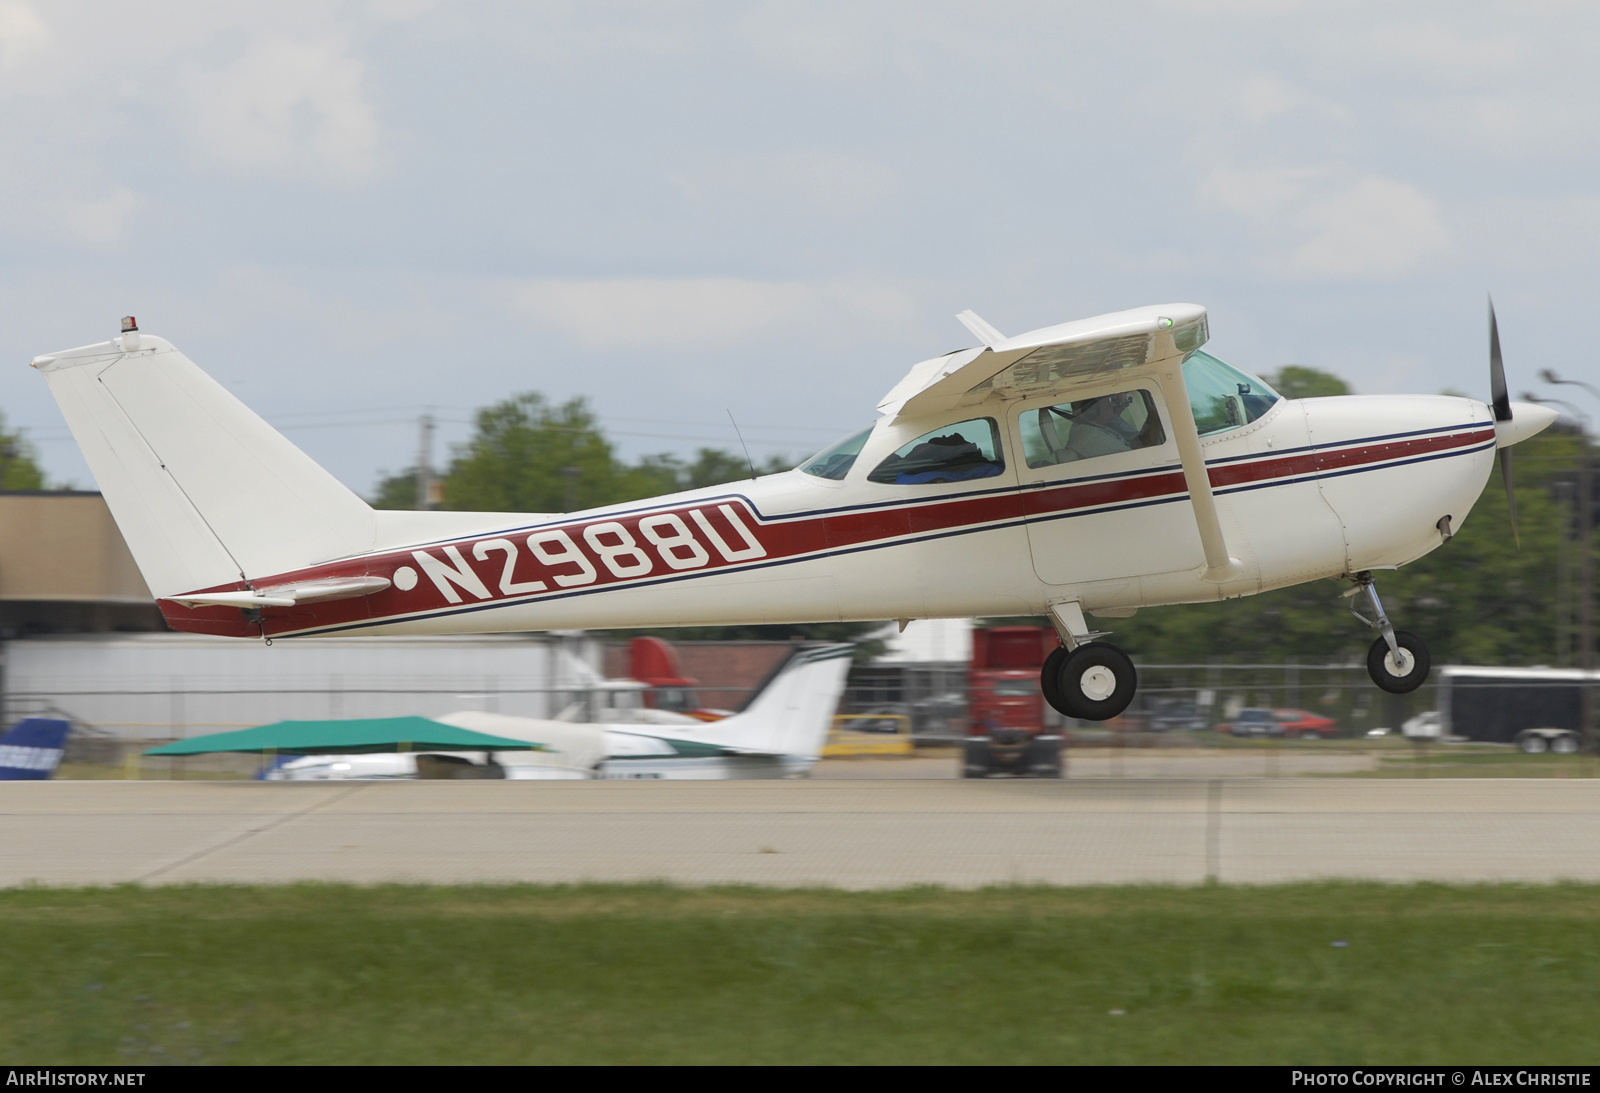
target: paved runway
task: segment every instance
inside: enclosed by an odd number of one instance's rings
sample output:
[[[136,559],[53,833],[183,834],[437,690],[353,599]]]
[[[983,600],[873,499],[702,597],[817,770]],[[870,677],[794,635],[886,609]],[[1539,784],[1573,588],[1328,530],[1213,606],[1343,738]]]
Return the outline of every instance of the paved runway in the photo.
[[[1331,876],[1399,880],[1600,880],[1600,780],[1331,780],[1325,779],[983,781],[854,779],[716,782],[440,782],[316,784],[196,782],[15,782],[0,787],[8,835],[0,847],[0,885],[291,881],[536,882],[666,880],[685,884],[740,883],[870,888],[925,884],[965,887],[1011,883],[1258,882]]]

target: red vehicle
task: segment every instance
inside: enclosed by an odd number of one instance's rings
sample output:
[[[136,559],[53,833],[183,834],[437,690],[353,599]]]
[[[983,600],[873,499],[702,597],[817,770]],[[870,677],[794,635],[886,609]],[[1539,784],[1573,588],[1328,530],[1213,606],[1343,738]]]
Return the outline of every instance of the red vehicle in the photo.
[[[646,708],[661,709],[707,721],[717,720],[729,715],[730,711],[702,707],[694,688],[698,686],[699,680],[685,677],[675,652],[668,642],[652,637],[636,637],[629,642],[629,677],[652,688],[643,695]]]
[[[1062,735],[1047,725],[1045,704],[1038,682],[1044,659],[1060,645],[1052,628],[1019,626],[981,629],[973,631],[973,651],[968,680],[968,733],[964,748],[963,777],[984,777],[999,772],[1047,777],[1060,777]]]
[[[1273,712],[1283,729],[1283,733],[1286,738],[1316,739],[1333,737],[1337,730],[1337,723],[1332,719],[1317,715],[1303,709],[1273,709]]]
[[[1304,710],[1279,708],[1246,708],[1232,722],[1218,725],[1216,731],[1240,737],[1253,736],[1280,737],[1290,739],[1330,738],[1337,732],[1337,723],[1331,719]]]

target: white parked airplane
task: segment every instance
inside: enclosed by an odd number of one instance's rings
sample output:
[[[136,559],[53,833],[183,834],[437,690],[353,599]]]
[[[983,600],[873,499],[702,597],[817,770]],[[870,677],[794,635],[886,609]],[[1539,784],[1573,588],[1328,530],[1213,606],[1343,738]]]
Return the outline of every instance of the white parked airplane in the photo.
[[[1389,625],[1370,575],[1428,554],[1458,530],[1485,486],[1496,453],[1550,424],[1551,409],[1508,401],[1491,310],[1491,404],[1454,396],[1358,396],[1293,400],[1200,349],[1209,336],[1203,307],[1170,303],[1086,319],[1007,338],[970,311],[958,316],[983,344],[916,364],[879,404],[877,421],[783,474],[569,514],[375,511],[161,339],[140,333],[130,318],[120,338],[36,358],[166,620],[174,629],[246,637],[376,632],[441,633],[1050,614],[1063,642],[1040,676],[1047,699],[1066,715],[1101,721],[1125,709],[1138,683],[1132,662],[1084,617],[1125,617],[1144,607],[1237,597],[1320,578],[1348,578],[1368,598],[1381,634],[1367,658],[1375,682],[1396,693],[1420,686],[1430,665],[1423,642]]]
[[[807,773],[820,756],[844,687],[853,647],[843,644],[799,648],[774,669],[737,713],[712,722],[682,716],[678,724],[592,723],[520,717],[473,711],[444,715],[433,720],[465,729],[545,745],[545,751],[480,754],[433,757],[404,754],[314,755],[288,761],[266,775],[271,780],[326,780],[416,778],[420,764],[443,759],[466,774],[520,780],[602,778],[611,779],[711,779],[795,777]]]

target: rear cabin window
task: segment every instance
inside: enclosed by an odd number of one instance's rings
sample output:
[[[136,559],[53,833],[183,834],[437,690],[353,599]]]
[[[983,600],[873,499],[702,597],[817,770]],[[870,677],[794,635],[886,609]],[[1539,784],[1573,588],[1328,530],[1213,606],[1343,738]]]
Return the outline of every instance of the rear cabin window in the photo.
[[[882,461],[867,478],[874,483],[907,485],[960,482],[998,476],[1004,471],[1004,463],[997,424],[990,418],[980,418],[941,427],[913,440]]]
[[[1150,392],[1138,389],[1021,412],[1019,427],[1027,467],[1035,469],[1163,444],[1166,438]]]

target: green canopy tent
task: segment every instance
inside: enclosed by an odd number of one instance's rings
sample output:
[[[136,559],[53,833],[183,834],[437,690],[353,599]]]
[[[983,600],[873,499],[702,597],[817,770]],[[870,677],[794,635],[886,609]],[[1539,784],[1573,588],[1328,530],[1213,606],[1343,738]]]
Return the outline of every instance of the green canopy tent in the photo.
[[[307,721],[285,721],[250,729],[203,735],[177,741],[145,751],[148,756],[176,757],[219,752],[235,752],[284,755],[341,754],[438,751],[546,750],[544,745],[462,729],[419,717]]]

